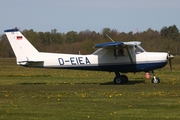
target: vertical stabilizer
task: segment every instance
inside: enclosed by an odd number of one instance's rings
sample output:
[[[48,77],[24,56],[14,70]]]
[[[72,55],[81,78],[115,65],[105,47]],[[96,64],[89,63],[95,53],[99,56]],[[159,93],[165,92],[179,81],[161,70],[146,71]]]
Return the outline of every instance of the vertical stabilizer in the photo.
[[[30,61],[36,58],[37,56],[38,58],[38,53],[39,53],[35,47],[25,38],[17,28],[13,29],[9,29],[4,31],[6,34],[12,48],[15,54],[17,60],[17,64],[27,61]]]

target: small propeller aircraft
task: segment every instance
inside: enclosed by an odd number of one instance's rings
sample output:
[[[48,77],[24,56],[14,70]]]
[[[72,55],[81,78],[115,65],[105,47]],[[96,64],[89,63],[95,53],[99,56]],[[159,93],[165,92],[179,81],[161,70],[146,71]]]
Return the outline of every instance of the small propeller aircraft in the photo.
[[[152,83],[160,83],[160,79],[154,75],[154,70],[164,67],[169,60],[170,67],[172,70],[171,59],[175,57],[169,53],[161,52],[146,52],[140,45],[141,42],[134,41],[130,42],[114,42],[112,39],[112,42],[101,43],[95,45],[95,48],[99,48],[93,53],[88,55],[70,54],[49,53],[43,52],[39,52],[21,33],[16,27],[15,29],[11,29],[3,30],[6,34],[12,48],[15,54],[17,63],[18,65],[28,67],[46,68],[63,69],[68,69],[85,70],[106,71],[115,73],[114,84],[120,84],[127,83],[129,78],[125,75],[121,75],[120,73],[125,73],[132,72],[134,73],[143,71],[146,72],[152,72],[153,76]]]

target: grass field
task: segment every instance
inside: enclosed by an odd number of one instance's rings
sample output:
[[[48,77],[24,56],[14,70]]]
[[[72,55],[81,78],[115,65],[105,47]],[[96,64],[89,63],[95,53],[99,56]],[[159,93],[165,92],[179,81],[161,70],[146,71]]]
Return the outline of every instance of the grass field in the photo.
[[[1,58],[0,61],[0,119],[25,120],[23,119],[40,120],[72,120],[96,119],[119,120],[139,120],[150,119],[148,120],[180,119],[180,63],[180,57],[177,57],[172,61],[173,65],[173,71],[171,72],[168,65],[160,71],[155,71],[156,75],[161,79],[161,84],[152,84],[150,79],[145,79],[145,73],[138,73],[134,74],[130,73],[126,74],[130,79],[129,83],[122,85],[114,85],[112,81],[114,77],[114,73],[101,72],[85,71],[60,70],[48,69],[40,69],[28,68],[17,66],[14,58]]]

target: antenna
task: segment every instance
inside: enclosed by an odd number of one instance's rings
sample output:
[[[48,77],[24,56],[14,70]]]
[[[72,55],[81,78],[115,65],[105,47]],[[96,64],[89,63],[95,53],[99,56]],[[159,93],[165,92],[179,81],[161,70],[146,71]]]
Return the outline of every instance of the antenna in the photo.
[[[112,40],[106,33],[106,36],[113,42],[114,42],[113,38]]]

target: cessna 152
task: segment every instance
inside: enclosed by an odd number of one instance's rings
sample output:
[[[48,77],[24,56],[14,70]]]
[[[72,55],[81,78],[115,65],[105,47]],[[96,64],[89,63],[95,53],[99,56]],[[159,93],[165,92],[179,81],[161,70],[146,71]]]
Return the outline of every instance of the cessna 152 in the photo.
[[[21,66],[30,67],[45,68],[66,69],[89,70],[104,71],[113,72],[115,73],[114,84],[120,84],[127,83],[129,78],[125,75],[121,75],[120,73],[125,73],[132,72],[134,73],[143,71],[146,72],[152,72],[153,76],[152,83],[159,83],[160,79],[154,75],[154,70],[156,69],[163,68],[167,63],[169,59],[170,67],[172,70],[171,63],[171,59],[175,57],[169,53],[161,52],[146,52],[140,45],[141,42],[113,42],[115,41],[105,43],[97,44],[96,43],[95,48],[100,48],[93,53],[88,55],[70,54],[63,54],[53,53],[39,52],[21,33],[17,28],[13,29],[9,29],[4,31],[5,32],[16,57],[17,64]]]

